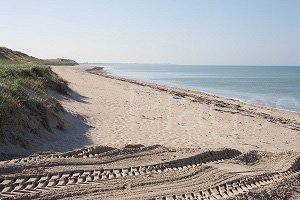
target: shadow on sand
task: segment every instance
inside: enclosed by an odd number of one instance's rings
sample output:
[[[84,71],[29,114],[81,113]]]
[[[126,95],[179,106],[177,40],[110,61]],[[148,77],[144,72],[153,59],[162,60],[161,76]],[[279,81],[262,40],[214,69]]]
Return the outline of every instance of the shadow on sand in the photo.
[[[91,98],[84,96],[83,96],[78,93],[75,91],[71,91],[69,94],[70,99],[71,99],[78,102],[83,103],[89,104],[88,103],[90,102],[86,101]]]
[[[91,141],[86,134],[92,126],[88,125],[86,122],[86,117],[72,112],[72,111],[64,110],[59,115],[63,123],[63,129],[58,128],[56,123],[51,124],[51,118],[50,121],[50,125],[53,131],[51,132],[44,130],[40,130],[37,135],[28,134],[31,139],[31,143],[28,149],[24,149],[18,145],[10,144],[4,144],[0,143],[0,160],[6,160],[28,156],[34,154],[45,152],[62,152],[69,151],[85,147],[91,145]],[[83,96],[76,92],[72,91],[66,96],[55,93],[54,94],[52,90],[51,95],[60,101],[67,100],[75,101],[81,103],[87,104],[88,97]]]

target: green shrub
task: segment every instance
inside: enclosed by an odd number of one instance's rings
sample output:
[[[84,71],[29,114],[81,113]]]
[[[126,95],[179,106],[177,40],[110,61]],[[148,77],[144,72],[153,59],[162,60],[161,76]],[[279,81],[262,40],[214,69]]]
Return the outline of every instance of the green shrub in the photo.
[[[61,93],[67,94],[68,89],[67,82],[62,79],[52,72],[51,68],[41,65],[31,64],[27,64],[3,62],[0,61],[0,104],[7,103],[22,101],[26,101],[33,95],[37,95],[45,93],[46,88],[48,87]]]
[[[56,112],[62,109],[57,101],[48,101],[53,98],[47,94],[47,89],[51,89],[66,95],[69,89],[66,81],[61,78],[51,70],[51,68],[43,65],[20,63],[0,60],[0,142],[4,142],[5,135],[2,130],[4,120],[9,119],[6,117],[3,116],[10,113],[5,113],[5,109],[13,105],[20,109],[25,105],[33,113],[37,116],[40,122],[47,130],[51,132],[47,111],[52,110]],[[22,140],[22,146],[27,146],[27,142]],[[21,140],[21,137],[16,139]]]

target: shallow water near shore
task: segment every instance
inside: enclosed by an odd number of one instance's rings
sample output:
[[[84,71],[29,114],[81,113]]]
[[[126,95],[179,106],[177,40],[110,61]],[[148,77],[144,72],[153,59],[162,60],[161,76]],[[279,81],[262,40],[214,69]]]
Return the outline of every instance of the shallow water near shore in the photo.
[[[93,64],[99,66],[104,66],[107,71],[111,74],[128,78],[136,79],[188,89],[204,92],[217,95],[224,97],[237,99],[249,103],[297,112],[300,112],[300,67],[296,66],[221,66],[189,65],[165,65],[143,64]]]

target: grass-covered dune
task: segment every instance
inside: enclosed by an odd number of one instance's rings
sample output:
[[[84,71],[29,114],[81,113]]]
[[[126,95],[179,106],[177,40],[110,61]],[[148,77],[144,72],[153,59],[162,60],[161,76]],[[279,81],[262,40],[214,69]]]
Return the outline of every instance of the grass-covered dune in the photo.
[[[56,59],[43,59],[43,62],[42,63],[46,65],[65,65],[74,66],[79,64],[75,61],[68,59],[58,58]]]
[[[58,59],[41,59],[33,57],[21,52],[12,50],[8,48],[4,47],[0,47],[0,59],[3,60],[7,60],[21,62],[32,63],[48,65],[67,65],[74,66],[79,64],[76,61],[68,59],[56,58]]]
[[[22,62],[9,61],[0,59],[0,144],[8,144],[8,143],[22,146],[24,148],[29,148],[31,140],[39,135],[44,131],[51,132],[53,128],[63,129],[63,122],[60,118],[60,114],[63,110],[63,107],[49,93],[53,94],[58,93],[67,94],[68,88],[67,82],[55,74],[50,67],[40,64],[30,64]]]

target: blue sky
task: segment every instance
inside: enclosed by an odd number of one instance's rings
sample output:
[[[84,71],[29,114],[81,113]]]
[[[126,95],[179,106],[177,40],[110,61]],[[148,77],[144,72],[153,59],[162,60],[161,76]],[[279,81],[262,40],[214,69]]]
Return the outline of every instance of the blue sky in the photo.
[[[46,58],[53,58],[60,57],[71,58],[81,62],[127,62],[150,63],[201,64],[268,65],[300,65],[300,1],[295,0],[176,0],[62,0],[0,0],[0,46],[4,46],[30,54],[37,57]]]

